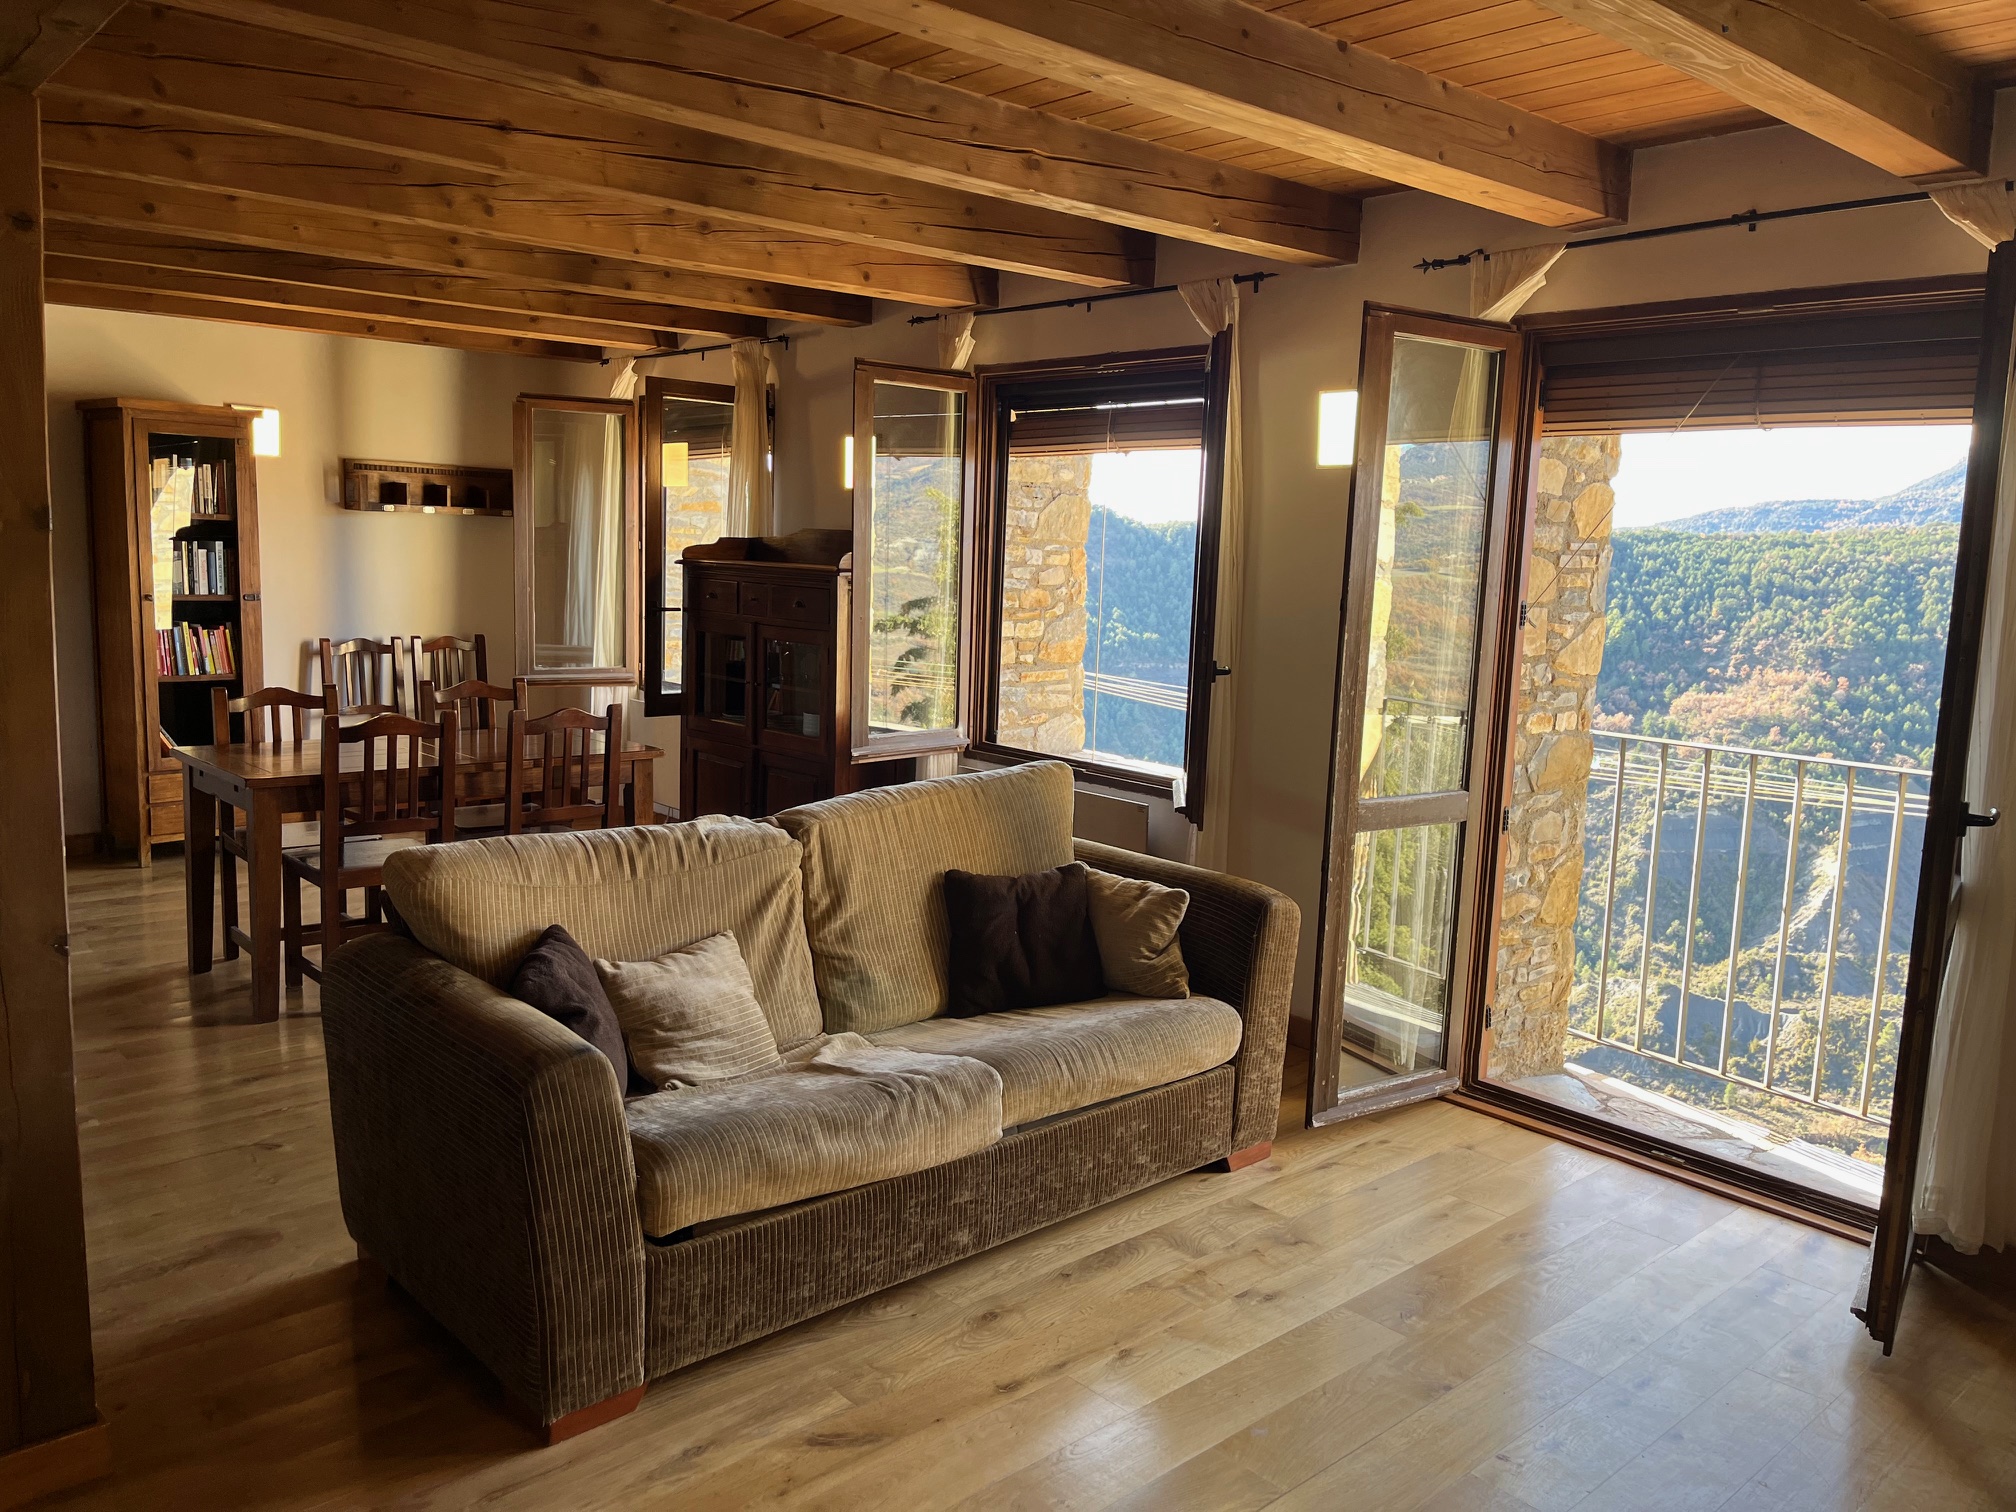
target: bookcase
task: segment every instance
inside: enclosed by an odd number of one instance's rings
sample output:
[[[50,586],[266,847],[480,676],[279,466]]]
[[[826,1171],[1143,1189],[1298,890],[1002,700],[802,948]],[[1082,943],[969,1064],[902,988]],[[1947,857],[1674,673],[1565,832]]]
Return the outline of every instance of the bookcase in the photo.
[[[104,837],[111,848],[150,865],[154,846],[183,839],[182,771],[167,755],[169,745],[211,742],[211,690],[221,684],[237,697],[263,685],[256,481],[251,446],[251,413],[222,407],[117,398],[82,401],[96,618]]]

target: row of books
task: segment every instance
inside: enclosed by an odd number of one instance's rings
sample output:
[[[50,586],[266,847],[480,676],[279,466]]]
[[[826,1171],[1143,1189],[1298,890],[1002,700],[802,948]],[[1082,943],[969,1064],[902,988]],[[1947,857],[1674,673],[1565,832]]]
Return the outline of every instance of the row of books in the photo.
[[[237,668],[232,626],[213,627],[178,621],[169,628],[157,631],[157,671],[161,676],[236,675]]]
[[[160,456],[151,460],[151,481],[155,499],[175,494],[186,484],[191,517],[223,517],[230,513],[227,464],[223,462],[199,462],[189,457]]]
[[[226,546],[224,542],[176,541],[174,545],[173,578],[173,592],[177,594],[202,595],[217,595],[229,592],[227,569]]]

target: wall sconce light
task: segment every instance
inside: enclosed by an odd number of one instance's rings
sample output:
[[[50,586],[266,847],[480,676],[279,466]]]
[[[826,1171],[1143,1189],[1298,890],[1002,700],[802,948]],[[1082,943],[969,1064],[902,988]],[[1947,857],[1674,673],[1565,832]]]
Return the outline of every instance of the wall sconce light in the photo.
[[[855,439],[851,433],[843,436],[843,461],[842,474],[843,488],[851,491],[854,487]]]
[[[1359,395],[1357,390],[1321,391],[1318,396],[1318,428],[1317,467],[1350,467],[1355,459],[1356,428]]]
[[[252,449],[255,457],[279,457],[281,453],[281,412],[276,408],[254,404],[232,403],[229,408],[252,414]]]

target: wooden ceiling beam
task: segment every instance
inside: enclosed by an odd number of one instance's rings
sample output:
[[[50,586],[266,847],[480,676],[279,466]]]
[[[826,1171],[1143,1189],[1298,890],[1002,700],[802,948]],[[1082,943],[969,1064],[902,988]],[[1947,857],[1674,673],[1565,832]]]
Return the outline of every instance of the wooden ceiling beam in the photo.
[[[720,222],[708,217],[654,214],[629,201],[540,182],[413,164],[386,154],[217,125],[205,126],[153,107],[107,105],[53,91],[42,98],[44,164],[168,185],[189,184],[296,205],[333,209],[452,232],[473,232],[525,245],[571,250],[662,266],[733,275],[940,307],[993,303],[996,278],[992,270]]]
[[[1628,210],[1629,155],[1621,148],[1235,0],[910,0],[819,0],[841,14],[1347,168],[1552,227],[1617,223]]]
[[[1923,182],[1972,177],[1984,169],[1990,105],[1966,67],[1930,42],[1858,0],[1540,0],[1548,9],[1899,176]]]
[[[423,301],[386,294],[358,292],[315,284],[210,273],[80,257],[53,252],[45,257],[45,278],[50,281],[154,292],[271,309],[320,313],[635,351],[670,349],[678,340],[670,331],[648,331],[632,326],[564,316],[511,312]]]
[[[485,278],[442,275],[308,254],[232,245],[204,245],[148,233],[53,222],[44,241],[49,253],[75,258],[302,285],[525,316],[560,317],[652,332],[679,331],[735,337],[759,337],[767,333],[767,322],[759,318],[575,291],[565,292],[501,283]]]
[[[315,207],[302,207],[180,185],[159,185],[59,168],[44,170],[44,213],[53,224],[153,233],[230,246],[329,256],[450,277],[476,277],[538,289],[606,295],[740,315],[837,325],[862,325],[873,316],[869,299],[760,281],[670,269],[585,254],[513,246],[485,236],[438,230]]]
[[[923,257],[948,259],[1102,288],[1154,281],[1152,237],[1093,220],[866,170],[841,172],[815,159],[530,90],[157,6],[131,6],[51,81],[66,94],[124,103],[166,105],[200,119],[295,135],[501,177],[545,180],[629,200],[648,212],[722,216],[794,235],[808,234]]]
[[[46,279],[44,289],[45,303],[208,320],[527,357],[600,362],[604,356],[600,347],[294,309],[262,307],[175,294]]]
[[[0,85],[33,93],[120,10],[124,0],[8,0],[0,9]]]
[[[1319,266],[1356,260],[1360,211],[1355,200],[945,85],[650,0],[382,0],[174,0],[175,6],[628,112],[869,171],[887,173],[1283,261]]]

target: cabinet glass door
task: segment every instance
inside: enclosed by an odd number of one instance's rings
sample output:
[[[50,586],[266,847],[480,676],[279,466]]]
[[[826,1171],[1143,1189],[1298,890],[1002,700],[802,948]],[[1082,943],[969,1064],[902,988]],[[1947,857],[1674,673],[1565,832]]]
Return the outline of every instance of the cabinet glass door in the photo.
[[[744,633],[712,629],[697,630],[696,662],[699,668],[698,696],[692,712],[694,718],[742,726],[747,725],[749,684],[748,671],[748,638]]]
[[[826,694],[826,649],[819,643],[779,637],[765,636],[762,691],[763,727],[766,735],[784,735],[816,744],[825,736],[823,711]]]
[[[1371,310],[1363,350],[1363,408],[1347,552],[1347,592],[1336,710],[1328,854],[1318,953],[1316,1045],[1311,1072],[1312,1123],[1438,1091],[1454,1082],[1454,1050],[1477,909],[1471,838],[1482,795],[1477,712],[1487,704],[1503,565],[1520,338],[1502,327]]]

